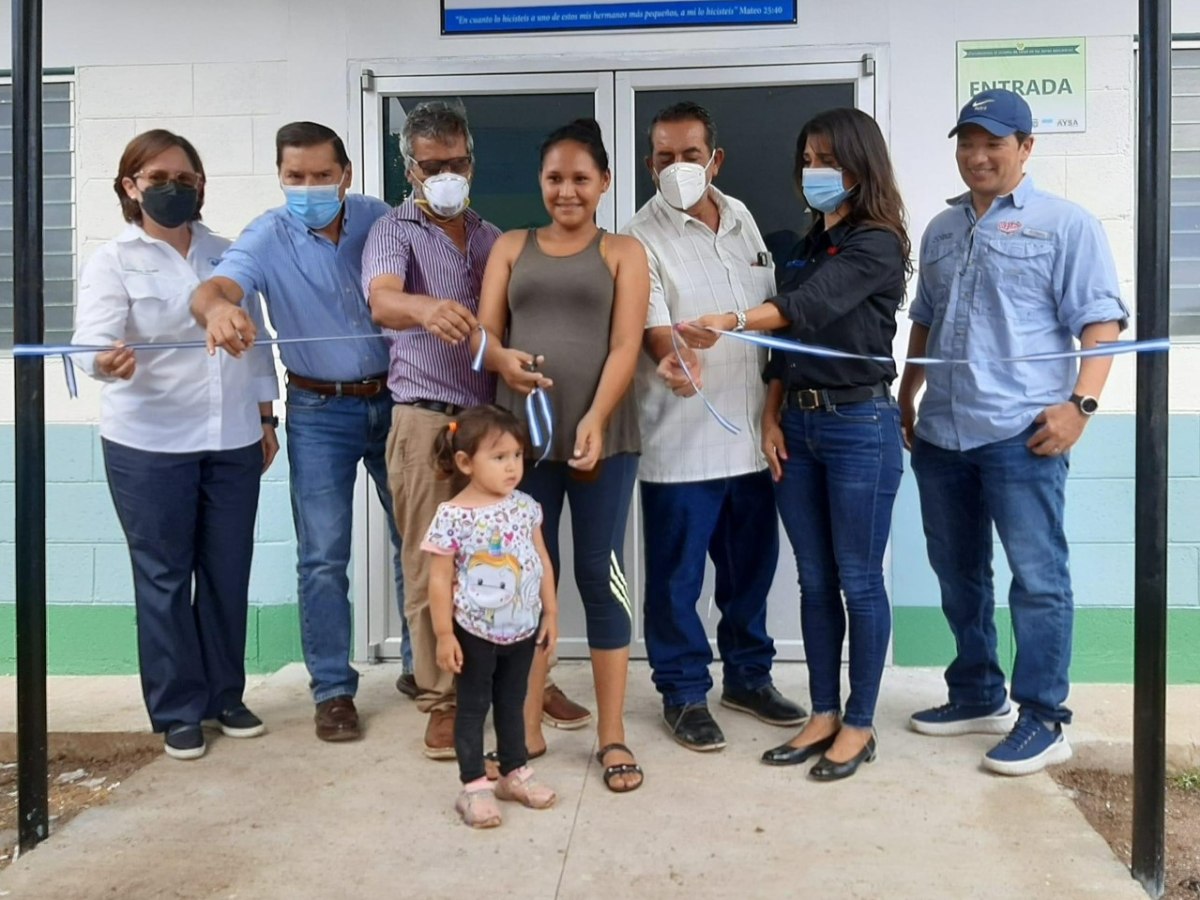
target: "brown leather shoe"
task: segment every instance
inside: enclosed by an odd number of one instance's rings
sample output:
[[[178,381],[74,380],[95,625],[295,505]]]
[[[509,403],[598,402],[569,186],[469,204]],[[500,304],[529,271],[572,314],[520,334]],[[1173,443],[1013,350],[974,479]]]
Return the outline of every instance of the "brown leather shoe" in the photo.
[[[575,730],[586,726],[593,720],[589,710],[569,699],[557,685],[550,685],[546,687],[543,699],[543,722],[561,730]]]
[[[454,760],[456,756],[454,741],[454,730],[455,710],[451,708],[432,711],[425,731],[423,752],[426,757],[437,760]]]
[[[354,740],[361,736],[358,714],[353,699],[348,696],[339,696],[317,704],[314,718],[316,725],[316,736],[323,741],[335,742]]]
[[[395,684],[397,691],[410,699],[415,700],[419,692],[414,673],[409,673],[399,675]]]

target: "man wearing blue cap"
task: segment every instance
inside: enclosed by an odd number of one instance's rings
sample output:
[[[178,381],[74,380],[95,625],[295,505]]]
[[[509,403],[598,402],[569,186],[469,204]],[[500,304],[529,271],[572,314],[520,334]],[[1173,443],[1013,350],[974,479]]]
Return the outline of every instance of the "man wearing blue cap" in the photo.
[[[929,558],[940,584],[943,610],[955,638],[958,652],[945,673],[950,702],[912,715],[911,728],[928,735],[1007,734],[983,759],[985,768],[1004,775],[1028,775],[1072,756],[1062,725],[1070,723],[1068,671],[1072,647],[1073,603],[1063,519],[1069,452],[1096,411],[1112,357],[1071,360],[906,366],[899,393],[904,434],[917,480]],[[1079,206],[1037,189],[1022,169],[1034,146],[1032,114],[1024,98],[1006,90],[990,90],[973,97],[962,109],[955,129],[957,164],[968,190],[931,221],[922,241],[908,357],[991,360],[1067,351],[1117,339],[1129,313],[1120,298],[1114,261],[1099,221]],[[998,533],[1013,574],[1008,600],[1016,645],[1010,692],[1020,711],[1015,723],[998,657],[992,560],[992,525]],[[916,396],[923,383],[926,389],[917,415]]]

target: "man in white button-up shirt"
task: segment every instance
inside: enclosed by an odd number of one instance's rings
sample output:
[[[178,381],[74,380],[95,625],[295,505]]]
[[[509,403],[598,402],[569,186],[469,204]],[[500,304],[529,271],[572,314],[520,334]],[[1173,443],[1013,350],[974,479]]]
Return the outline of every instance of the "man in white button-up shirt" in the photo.
[[[724,159],[709,112],[687,101],[659,111],[651,125],[648,162],[659,190],[624,229],[643,242],[649,258],[652,285],[644,352],[636,377],[643,448],[639,471],[646,548],[645,637],[655,684],[663,698],[665,724],[679,743],[698,752],[723,748],[724,734],[707,709],[712,653],[697,607],[703,585],[706,555],[713,560],[716,576],[714,601],[722,614],[716,637],[725,672],[721,703],[775,725],[794,725],[806,719],[805,709],[781,696],[770,679],[774,645],[766,629],[766,601],[777,563],[779,540],[773,488],[758,436],[764,397],[761,351],[742,341],[720,341],[700,358],[683,348],[683,362],[716,410],[742,429],[736,436],[721,426],[694,393],[671,339],[672,326],[712,311],[734,312],[758,305],[775,292],[773,266],[755,222],[744,205],[711,185]]]

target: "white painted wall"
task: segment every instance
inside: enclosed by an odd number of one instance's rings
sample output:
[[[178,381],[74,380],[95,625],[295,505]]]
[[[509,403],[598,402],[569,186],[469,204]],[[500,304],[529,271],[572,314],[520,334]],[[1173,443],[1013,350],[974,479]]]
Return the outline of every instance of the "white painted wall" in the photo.
[[[273,133],[282,122],[309,117],[350,133],[360,101],[355,73],[362,64],[387,72],[485,73],[496,58],[521,59],[530,72],[592,67],[615,69],[669,64],[696,66],[712,51],[776,52],[796,61],[827,46],[863,46],[885,50],[882,77],[890,114],[890,142],[916,236],[949,196],[961,190],[946,133],[956,114],[955,41],[961,39],[1087,36],[1088,42],[1088,133],[1046,136],[1039,140],[1029,169],[1041,185],[1082,203],[1101,217],[1111,237],[1127,301],[1133,307],[1134,241],[1134,34],[1138,24],[1134,0],[1012,0],[1000,6],[945,0],[849,0],[818,5],[801,1],[798,26],[615,33],[441,37],[436,0],[251,0],[209,0],[204,5],[162,0],[151,9],[134,0],[51,0],[46,4],[45,65],[76,68],[77,231],[80,262],[122,226],[111,187],[112,170],[127,139],[149,127],[162,126],[184,133],[198,145],[210,174],[205,220],[231,237],[253,216],[280,201],[273,170]],[[56,362],[48,370],[47,413],[52,422],[94,421],[98,390],[81,378],[82,398],[68,402]],[[1172,407],[1200,411],[1200,350],[1182,349],[1173,353]],[[1107,412],[1133,409],[1133,362],[1120,359],[1105,401]],[[1200,0],[1174,0],[1175,31],[1200,33]],[[0,68],[9,66],[9,20],[0,16]],[[12,392],[0,390],[0,422],[12,421]],[[12,360],[0,361],[0,383],[10,383]]]

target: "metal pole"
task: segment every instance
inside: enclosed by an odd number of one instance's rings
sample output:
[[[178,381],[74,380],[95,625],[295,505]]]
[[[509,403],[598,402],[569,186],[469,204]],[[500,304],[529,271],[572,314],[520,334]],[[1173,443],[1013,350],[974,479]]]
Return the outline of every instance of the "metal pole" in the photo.
[[[1137,360],[1134,705],[1132,873],[1152,898],[1161,898],[1165,888],[1165,738],[1167,654],[1168,354],[1140,354]],[[1171,0],[1139,0],[1140,26],[1139,53],[1137,248],[1137,335],[1143,339],[1169,337],[1171,53]]]
[[[15,385],[16,615],[19,850],[29,851],[48,836],[48,754],[46,696],[46,609],[44,367],[41,358],[15,358]],[[42,104],[42,0],[12,0],[13,122],[14,342],[40,344],[44,339]]]

